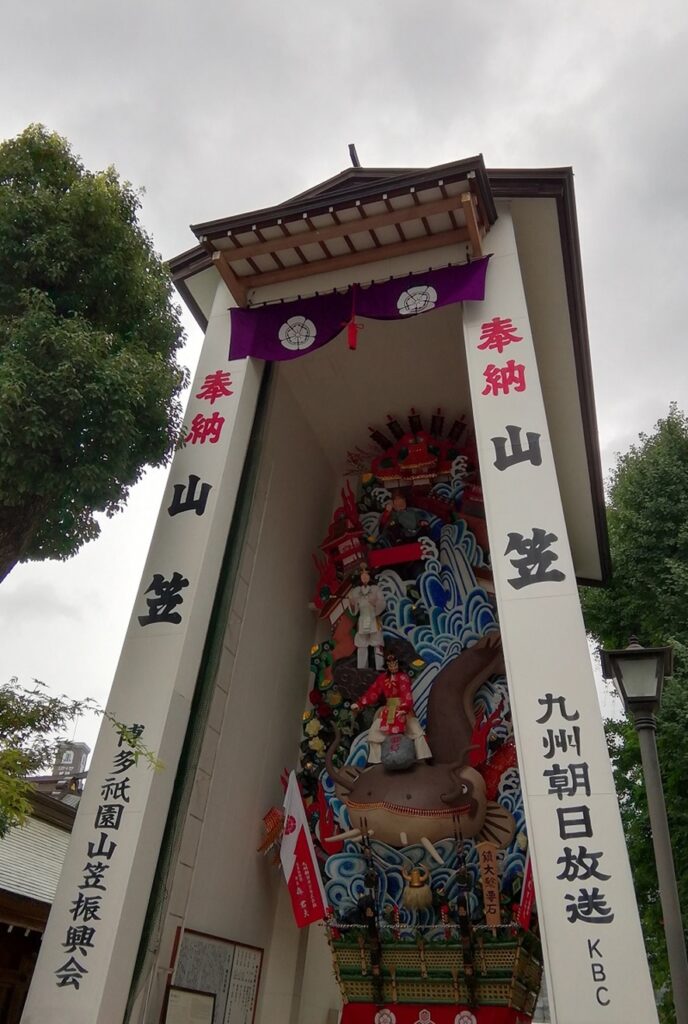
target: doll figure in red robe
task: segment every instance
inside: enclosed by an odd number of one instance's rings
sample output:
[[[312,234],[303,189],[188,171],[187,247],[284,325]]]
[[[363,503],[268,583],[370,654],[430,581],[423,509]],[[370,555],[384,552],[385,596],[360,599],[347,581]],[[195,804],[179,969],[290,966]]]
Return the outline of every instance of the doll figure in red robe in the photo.
[[[385,659],[387,667],[351,708],[355,712],[361,707],[374,706],[384,699],[384,705],[377,713],[368,731],[368,742],[369,746],[368,763],[373,764],[381,763],[382,744],[387,736],[404,734],[413,740],[417,760],[429,759],[432,755],[419,722],[414,711],[410,676],[400,670],[398,659],[391,652]]]

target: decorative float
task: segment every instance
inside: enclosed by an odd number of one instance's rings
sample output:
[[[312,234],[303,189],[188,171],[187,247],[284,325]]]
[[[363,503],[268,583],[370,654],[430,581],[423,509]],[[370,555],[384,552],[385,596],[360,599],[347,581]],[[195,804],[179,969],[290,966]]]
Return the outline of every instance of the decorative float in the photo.
[[[303,721],[300,762],[296,776],[324,894],[326,931],[344,1004],[341,1024],[518,1024],[531,1020],[541,982],[542,964],[529,867],[523,807],[493,589],[475,445],[465,417],[457,417],[445,432],[445,418],[438,409],[425,428],[422,415],[412,408],[407,426],[391,415],[383,428],[369,430],[376,451],[359,448],[348,455],[349,477],[314,562],[318,577],[312,607],[326,637],[311,649],[311,687]],[[274,808],[266,815],[263,851],[276,847],[293,824]]]

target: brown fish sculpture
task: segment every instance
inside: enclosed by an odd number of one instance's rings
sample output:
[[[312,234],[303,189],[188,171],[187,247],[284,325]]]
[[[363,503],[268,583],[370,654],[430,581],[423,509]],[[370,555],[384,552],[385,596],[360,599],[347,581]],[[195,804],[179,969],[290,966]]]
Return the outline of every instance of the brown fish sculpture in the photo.
[[[389,771],[379,763],[360,770],[349,765],[337,769],[332,759],[341,739],[338,732],[326,755],[327,769],[334,782],[337,794],[347,807],[352,826],[351,831],[332,839],[350,838],[356,840],[364,834],[372,834],[376,840],[397,848],[412,844],[422,843],[440,863],[434,844],[459,832],[463,837],[489,841],[500,847],[508,845],[515,833],[515,822],[511,814],[495,802],[487,800],[485,782],[478,771],[468,765],[467,756],[474,722],[473,697],[481,685],[491,676],[504,670],[499,638],[495,636],[483,640],[460,654],[441,670],[433,684],[428,704],[427,739],[433,754],[433,763],[417,762],[406,771]]]

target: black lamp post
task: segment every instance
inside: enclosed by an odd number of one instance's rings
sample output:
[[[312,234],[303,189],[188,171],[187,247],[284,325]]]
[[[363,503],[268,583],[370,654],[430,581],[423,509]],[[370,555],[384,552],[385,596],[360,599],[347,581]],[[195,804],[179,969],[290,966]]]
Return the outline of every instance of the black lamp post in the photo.
[[[668,954],[677,1024],[688,1024],[688,966],[682,921],[656,743],[656,714],[660,705],[664,677],[672,674],[673,652],[671,647],[645,648],[632,636],[626,649],[600,651],[603,676],[614,680],[626,710],[632,716],[638,736],[645,782]]]

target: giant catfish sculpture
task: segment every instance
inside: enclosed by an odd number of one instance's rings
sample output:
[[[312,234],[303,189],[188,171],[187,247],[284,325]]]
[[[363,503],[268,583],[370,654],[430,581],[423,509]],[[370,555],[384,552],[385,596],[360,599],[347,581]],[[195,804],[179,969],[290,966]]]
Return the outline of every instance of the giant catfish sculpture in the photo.
[[[463,837],[489,841],[498,846],[506,846],[514,836],[515,822],[511,814],[495,802],[487,800],[485,782],[478,771],[468,765],[467,758],[475,717],[472,697],[489,676],[505,671],[499,637],[493,636],[464,651],[442,669],[433,684],[429,698],[426,734],[433,756],[433,763],[417,762],[404,771],[390,771],[379,763],[360,770],[351,766],[335,767],[333,757],[341,739],[338,732],[326,755],[327,770],[335,783],[336,793],[347,807],[352,826],[351,831],[332,838],[337,841],[345,838],[358,839],[364,834],[373,834],[375,839],[394,847],[421,843],[441,862],[433,844],[458,833]]]

